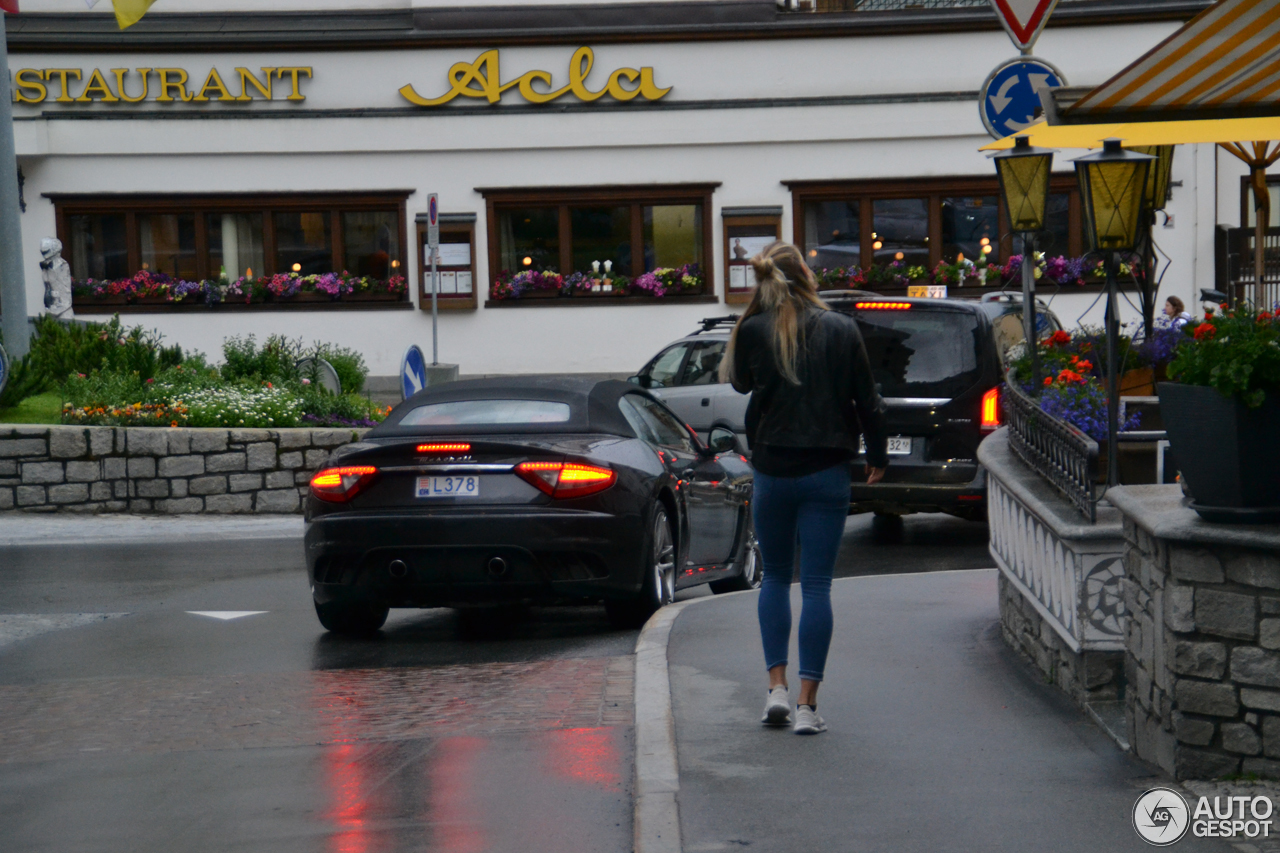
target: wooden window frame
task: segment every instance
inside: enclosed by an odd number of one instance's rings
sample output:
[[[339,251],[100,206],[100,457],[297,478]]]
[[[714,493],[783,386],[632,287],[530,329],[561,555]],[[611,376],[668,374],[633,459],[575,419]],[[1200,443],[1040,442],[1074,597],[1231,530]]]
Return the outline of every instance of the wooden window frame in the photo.
[[[576,304],[667,302],[718,302],[714,262],[714,232],[712,199],[719,183],[703,184],[651,185],[607,185],[567,187],[476,188],[485,197],[488,240],[488,279],[486,283],[486,307],[525,305]],[[675,295],[660,298],[637,296],[594,296],[590,299],[493,300],[489,298],[495,278],[500,271],[500,232],[498,228],[498,213],[508,209],[535,207],[555,207],[559,209],[560,273],[568,276],[572,266],[572,234],[570,209],[576,207],[613,206],[629,205],[631,209],[632,270],[627,273],[631,278],[643,272],[643,252],[636,252],[634,247],[643,245],[643,206],[695,203],[702,207],[702,259],[698,261],[705,280],[701,294]]]
[[[732,208],[728,207],[721,210],[724,269],[725,277],[724,300],[726,304],[748,304],[754,296],[754,288],[743,290],[732,290],[730,286],[731,278],[730,267],[734,265],[730,244],[730,229],[740,227],[774,228],[774,239],[781,239],[783,211],[781,207]]]
[[[194,214],[196,234],[196,270],[199,281],[212,278],[214,272],[209,267],[206,217],[213,212],[260,213],[263,218],[263,244],[264,268],[259,275],[275,275],[276,249],[274,214],[278,212],[321,211],[329,215],[334,272],[341,272],[345,263],[341,217],[344,212],[397,210],[399,236],[399,270],[407,271],[407,226],[406,201],[414,190],[305,193],[170,194],[44,194],[54,205],[58,238],[68,247],[70,238],[69,217],[74,215],[123,214],[126,220],[127,264],[135,273],[141,269],[141,249],[137,223],[138,214]]]
[[[472,213],[442,213],[438,217],[441,243],[464,240],[470,244],[470,271],[472,278],[472,291],[470,295],[448,294],[437,294],[437,310],[469,310],[477,308],[477,294],[479,283],[476,273],[477,248],[476,243],[476,215]],[[427,242],[428,223],[424,220],[425,214],[415,221],[417,239],[419,298],[419,309],[427,312],[431,312],[430,269]],[[451,266],[448,270],[459,271],[461,267]],[[454,238],[446,242],[446,236]]]
[[[809,202],[860,200],[861,258],[874,257],[872,247],[873,201],[878,199],[923,198],[927,200],[929,216],[929,270],[934,269],[942,259],[942,231],[941,200],[946,197],[993,196],[997,198],[1000,233],[998,256],[1002,263],[1012,254],[1012,235],[1007,229],[1007,216],[997,177],[993,174],[989,176],[975,176],[834,181],[783,181],[792,194],[793,240],[803,250],[803,236],[805,232],[805,204]],[[1050,193],[1068,193],[1069,245],[1065,249],[1055,248],[1052,252],[1078,258],[1087,250],[1082,244],[1080,199],[1075,175],[1068,173],[1054,173],[1050,180]]]

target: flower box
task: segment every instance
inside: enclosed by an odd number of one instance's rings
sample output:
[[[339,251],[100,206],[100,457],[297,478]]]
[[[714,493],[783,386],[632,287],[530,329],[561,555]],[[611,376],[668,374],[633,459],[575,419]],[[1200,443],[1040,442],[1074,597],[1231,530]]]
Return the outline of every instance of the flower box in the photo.
[[[356,293],[343,297],[342,301],[361,302],[391,302],[402,301],[406,298],[404,294],[398,294],[385,291],[367,291],[360,293]]]
[[[1276,442],[1275,424],[1280,421],[1280,399],[1272,392],[1258,408],[1250,409],[1239,399],[1227,398],[1214,387],[1164,382],[1158,385],[1162,415],[1176,462],[1193,498],[1191,508],[1208,521],[1220,523],[1274,523],[1280,520],[1280,447]]]

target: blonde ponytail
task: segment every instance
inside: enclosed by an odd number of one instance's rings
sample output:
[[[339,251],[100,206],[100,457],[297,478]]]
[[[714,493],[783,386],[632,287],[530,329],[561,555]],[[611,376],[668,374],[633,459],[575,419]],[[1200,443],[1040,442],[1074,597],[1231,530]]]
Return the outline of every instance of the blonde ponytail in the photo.
[[[750,260],[755,272],[757,287],[750,303],[734,328],[720,367],[721,381],[733,382],[733,367],[739,329],[747,318],[762,312],[770,314],[773,321],[771,345],[779,372],[789,383],[800,384],[796,369],[797,356],[802,348],[804,329],[799,319],[809,307],[827,311],[827,305],[818,297],[816,282],[797,246],[775,240]]]

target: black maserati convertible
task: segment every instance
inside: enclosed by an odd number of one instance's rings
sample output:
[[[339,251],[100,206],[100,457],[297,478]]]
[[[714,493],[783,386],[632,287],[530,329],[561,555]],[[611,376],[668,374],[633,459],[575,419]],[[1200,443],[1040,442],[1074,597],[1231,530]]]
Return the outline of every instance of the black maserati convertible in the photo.
[[[311,481],[306,513],[305,556],[319,621],[330,631],[358,634],[379,630],[391,607],[462,607],[508,603],[604,602],[611,621],[633,626],[673,599],[676,589],[708,582],[716,592],[758,587],[762,568],[750,521],[752,472],[728,429],[712,433],[709,447],[649,392],[625,382],[558,377],[520,377],[462,381],[425,389],[399,405],[359,442],[339,448]]]

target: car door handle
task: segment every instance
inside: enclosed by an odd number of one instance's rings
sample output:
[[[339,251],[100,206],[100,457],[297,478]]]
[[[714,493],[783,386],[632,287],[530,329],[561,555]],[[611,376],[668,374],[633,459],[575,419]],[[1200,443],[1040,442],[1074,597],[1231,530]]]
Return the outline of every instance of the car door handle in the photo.
[[[706,407],[710,406],[710,398],[702,398],[701,402],[701,406]]]

